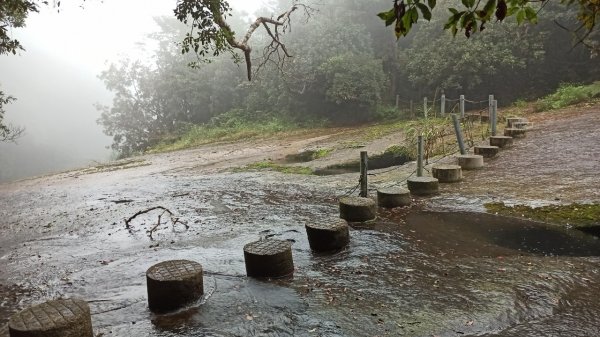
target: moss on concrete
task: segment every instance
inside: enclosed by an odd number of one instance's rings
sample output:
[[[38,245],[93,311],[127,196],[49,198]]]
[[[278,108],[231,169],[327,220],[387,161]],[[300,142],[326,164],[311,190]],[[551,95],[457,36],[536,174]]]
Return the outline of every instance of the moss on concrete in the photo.
[[[576,228],[584,230],[595,227],[600,227],[600,204],[582,204],[576,203],[565,205],[551,205],[539,207],[532,207],[524,205],[520,205],[508,206],[503,203],[487,203],[485,206],[488,212],[511,216],[524,217],[552,224],[563,225],[563,226],[570,225]]]
[[[299,166],[290,166],[280,165],[275,163],[271,161],[263,161],[259,162],[253,163],[241,168],[234,170],[237,172],[259,170],[267,170],[279,172],[281,173],[292,174],[310,175],[314,173],[312,169],[307,167]]]
[[[321,148],[313,150],[308,150],[295,154],[289,155],[285,157],[286,162],[296,163],[303,162],[308,162],[328,156],[333,150],[329,148]]]

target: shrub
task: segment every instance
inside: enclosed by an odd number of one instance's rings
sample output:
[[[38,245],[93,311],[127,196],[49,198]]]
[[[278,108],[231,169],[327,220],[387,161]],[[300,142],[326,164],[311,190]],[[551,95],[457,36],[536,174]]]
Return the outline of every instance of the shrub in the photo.
[[[555,92],[540,99],[536,102],[535,107],[536,112],[557,109],[571,105],[591,100],[593,98],[600,97],[600,81],[587,85],[565,84],[561,84],[559,88]]]

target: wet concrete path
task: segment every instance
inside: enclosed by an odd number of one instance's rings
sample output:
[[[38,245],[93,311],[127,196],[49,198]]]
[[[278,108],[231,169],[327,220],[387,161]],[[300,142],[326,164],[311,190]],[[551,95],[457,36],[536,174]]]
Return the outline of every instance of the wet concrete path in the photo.
[[[351,246],[335,254],[311,254],[303,227],[305,223],[335,221],[338,215],[335,197],[354,185],[355,175],[319,177],[257,172],[234,173],[206,169],[211,160],[218,162],[220,148],[201,159],[176,153],[146,157],[150,165],[93,174],[67,174],[0,186],[0,326],[17,310],[41,301],[62,296],[84,298],[91,304],[95,333],[104,336],[538,336],[595,336],[600,334],[600,305],[595,298],[600,291],[600,244],[598,239],[575,231],[559,230],[519,219],[502,218],[480,213],[440,213],[435,210],[457,209],[480,210],[481,201],[491,199],[554,201],[555,194],[563,199],[599,201],[597,185],[569,192],[555,191],[548,182],[554,174],[563,174],[572,186],[583,180],[583,187],[598,181],[590,171],[597,169],[598,157],[586,157],[593,150],[572,145],[569,155],[587,162],[561,171],[565,164],[548,155],[554,148],[539,145],[537,153],[527,161],[516,160],[547,135],[533,131],[526,140],[488,164],[489,170],[467,174],[466,180],[478,183],[444,186],[442,196],[432,200],[419,200],[411,210],[380,211],[377,222],[351,228]],[[204,267],[206,297],[196,306],[173,315],[157,316],[147,310],[144,272],[159,261],[181,258],[199,261]],[[296,270],[293,278],[267,282],[245,278],[242,246],[267,235],[292,241]],[[189,225],[189,229],[169,223],[159,226],[150,238],[147,231],[154,227],[159,213],[149,213],[133,220],[128,231],[123,221],[134,213],[155,206],[167,207]],[[528,165],[537,160],[549,163],[533,183],[513,182],[520,163]],[[535,127],[551,130],[557,138],[575,131],[551,120]],[[586,113],[577,128],[597,132],[590,124],[599,114]],[[537,180],[549,185],[541,197],[535,193]],[[505,173],[501,158],[512,159],[511,173]],[[581,137],[576,142],[599,143],[599,137]],[[492,180],[500,184],[493,196],[489,192]]]

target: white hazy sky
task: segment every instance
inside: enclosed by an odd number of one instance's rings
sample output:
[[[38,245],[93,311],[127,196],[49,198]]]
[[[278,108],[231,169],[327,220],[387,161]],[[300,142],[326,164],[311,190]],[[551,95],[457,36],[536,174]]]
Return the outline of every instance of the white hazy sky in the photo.
[[[26,27],[12,31],[12,36],[20,40],[26,50],[16,55],[0,56],[0,90],[17,97],[17,101],[6,106],[6,121],[26,127],[26,135],[16,144],[0,144],[0,161],[17,162],[19,158],[6,157],[8,152],[36,157],[28,152],[31,148],[55,157],[55,161],[63,165],[42,168],[40,173],[77,166],[82,166],[94,160],[106,160],[110,154],[106,147],[111,144],[111,139],[104,135],[101,128],[96,122],[100,114],[94,107],[95,103],[110,105],[112,98],[96,75],[107,68],[107,62],[114,62],[123,57],[144,58],[144,51],[136,43],[144,40],[145,36],[157,29],[152,17],[159,16],[172,16],[176,0],[62,0],[60,12],[51,6],[43,7],[40,13],[32,13],[28,19]],[[269,0],[228,0],[233,8],[251,13],[267,4]],[[36,163],[41,169],[44,163]]]
[[[137,56],[135,52],[139,48],[136,43],[142,41],[147,34],[155,30],[156,26],[153,20],[154,16],[172,16],[176,0],[89,0],[84,3],[80,0],[62,1],[60,12],[51,7],[45,8],[38,14],[31,14],[27,22],[27,27],[16,32],[16,36],[20,37],[27,50],[36,49],[44,52],[53,57],[67,61],[72,64],[92,69],[98,72],[103,69],[106,60],[114,61],[124,54]],[[269,1],[261,0],[228,0],[235,9],[251,13]],[[84,4],[83,9],[78,4]]]

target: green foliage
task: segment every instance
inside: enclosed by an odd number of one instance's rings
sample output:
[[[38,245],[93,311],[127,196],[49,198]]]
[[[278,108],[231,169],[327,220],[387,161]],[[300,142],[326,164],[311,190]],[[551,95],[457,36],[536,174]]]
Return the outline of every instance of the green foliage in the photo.
[[[4,107],[15,100],[15,98],[11,96],[6,95],[4,92],[0,91],[0,142],[6,142],[15,141],[24,134],[24,128],[6,124],[4,122],[4,118],[5,112]]]
[[[157,64],[145,65],[127,62],[112,66],[101,76],[109,89],[116,93],[115,100],[110,108],[104,107],[101,123],[114,140],[113,147],[125,155],[150,149],[174,149],[198,145],[217,140],[231,140],[302,127],[396,120],[408,117],[391,106],[397,94],[403,99],[402,108],[406,110],[409,100],[414,100],[414,110],[419,110],[424,96],[435,99],[437,107],[442,89],[447,97],[446,113],[456,108],[458,95],[465,94],[469,100],[484,100],[490,92],[507,105],[511,99],[540,96],[545,89],[566,80],[584,82],[600,77],[600,59],[589,59],[589,53],[580,48],[566,53],[571,38],[555,25],[542,22],[536,27],[527,24],[505,23],[501,25],[487,24],[486,34],[478,34],[468,39],[451,39],[443,31],[444,22],[433,19],[415,26],[409,38],[390,44],[389,33],[378,17],[363,15],[387,4],[385,0],[367,2],[355,0],[339,0],[330,4],[322,4],[307,24],[297,25],[282,38],[288,49],[296,52],[284,65],[267,62],[262,64],[253,81],[249,84],[243,77],[245,70],[239,69],[224,56],[214,57],[207,55],[211,63],[192,70],[186,65],[196,58],[181,54],[180,46],[171,43],[185,38],[190,29],[171,19],[159,19],[161,31],[152,35],[159,47],[153,56]],[[410,2],[422,17],[421,5],[433,7],[432,17],[444,15],[448,7],[466,6],[461,1],[453,0],[449,3]],[[406,122],[387,125],[374,125],[366,129],[360,140],[374,139],[403,127]],[[566,23],[576,23],[577,12],[549,3],[544,10]],[[259,26],[252,38],[253,50],[261,50],[273,40]],[[465,125],[465,134],[468,143],[473,143],[488,132],[478,125]],[[249,23],[234,20],[242,15],[236,14],[226,20],[232,31],[245,32]],[[447,143],[443,141],[432,144],[430,154],[445,152]],[[289,4],[282,0],[278,7],[288,9]],[[434,135],[440,129],[423,130]],[[454,137],[444,136],[449,143]]]
[[[273,118],[269,120],[255,121],[246,121],[238,120],[221,123],[194,125],[190,127],[188,131],[170,141],[166,140],[159,143],[152,147],[150,152],[156,152],[171,151],[199,146],[205,144],[216,142],[229,141],[235,141],[245,139],[270,136],[280,132],[297,129],[298,126],[284,119]]]
[[[535,103],[535,111],[543,111],[562,108],[571,105],[591,100],[593,98],[600,97],[600,81],[599,81],[589,85],[561,84],[555,92],[540,99]]]
[[[224,17],[232,10],[227,1],[223,0],[178,0],[174,12],[176,18],[183,23],[192,27],[191,31],[186,33],[181,45],[181,52],[185,54],[193,51],[202,58],[209,56],[217,56],[224,52],[229,52],[234,54],[233,47],[230,42],[235,32],[221,28],[219,23],[224,21]]]
[[[528,0],[487,0],[483,1],[467,0],[461,0],[460,6],[448,8],[448,17],[444,26],[444,30],[449,30],[454,37],[461,30],[468,39],[474,33],[485,30],[487,24],[496,21],[502,22],[506,17],[514,16],[518,25],[528,22],[534,24],[538,23],[538,12],[547,4],[543,1],[539,2]],[[436,0],[429,0],[426,5],[422,0],[394,0],[393,8],[377,15],[388,26],[393,24],[396,37],[406,36],[419,18],[419,12],[424,20],[431,21],[432,13],[436,6]],[[579,42],[584,42],[593,31],[600,16],[600,3],[595,0],[561,0],[561,4],[570,5],[576,3],[578,7],[578,19],[581,27],[575,31]],[[579,33],[583,28],[583,34]]]
[[[451,93],[468,92],[472,95],[486,95],[486,92],[479,93],[479,88],[485,87],[488,91],[491,83],[500,81],[504,75],[519,77],[530,62],[544,62],[544,46],[542,42],[544,37],[537,34],[523,34],[515,25],[508,25],[511,29],[507,31],[504,27],[492,26],[486,34],[474,37],[469,40],[461,39],[452,40],[443,35],[436,35],[435,32],[442,23],[438,22],[427,26],[415,33],[415,42],[406,51],[406,73],[409,81],[414,85],[431,92],[440,87]],[[494,91],[498,95],[502,94]]]
[[[330,154],[333,150],[329,148],[320,148],[314,151],[313,150],[312,159],[314,160],[326,157]]]
[[[34,1],[22,0],[2,0],[0,3],[0,55],[9,53],[16,54],[18,50],[24,50],[23,47],[17,39],[14,39],[9,36],[12,28],[19,28],[25,26],[25,20],[30,12],[38,12],[38,5]],[[42,1],[42,3],[47,3],[47,1]]]
[[[334,56],[321,65],[319,69],[324,75],[327,87],[326,94],[327,100],[341,106],[344,106],[346,110],[367,109],[374,107],[381,101],[381,93],[385,86],[386,79],[382,69],[381,61],[376,60],[366,55],[344,54],[339,56]]]
[[[382,121],[394,121],[399,119],[408,117],[407,112],[399,109],[392,105],[378,105],[373,116],[375,120]]]
[[[409,147],[405,145],[393,145],[389,147],[384,151],[383,156],[391,156],[394,158],[401,158],[405,160],[412,160],[416,158],[416,154],[414,150],[413,150]]]
[[[4,92],[0,91],[0,139],[4,137],[9,131],[9,128],[5,125],[3,123],[4,116],[5,112],[4,107],[7,103],[8,104],[14,100],[14,98],[10,96],[5,95]]]
[[[385,21],[386,26],[394,25],[394,30],[396,37],[406,36],[414,24],[418,22],[420,14],[427,21],[431,20],[432,16],[431,12],[436,7],[436,0],[428,0],[426,4],[418,0],[408,0],[406,4],[403,0],[399,1],[395,0],[392,9],[388,11],[379,13],[378,17]]]
[[[409,122],[404,126],[408,147],[413,158],[417,158],[417,144],[419,135],[423,135],[424,145],[424,156],[426,160],[434,156],[456,152],[455,140],[453,137],[454,134],[450,117],[444,118],[427,118]]]

